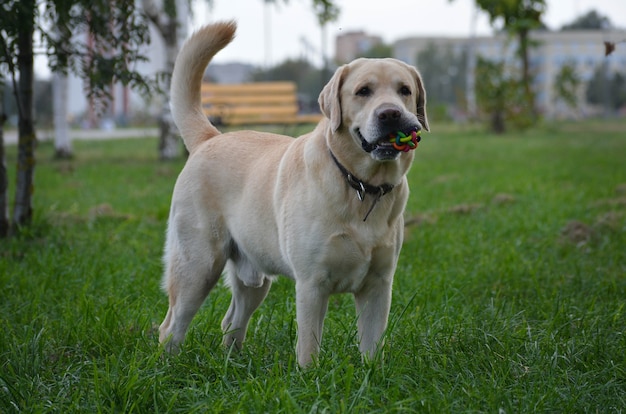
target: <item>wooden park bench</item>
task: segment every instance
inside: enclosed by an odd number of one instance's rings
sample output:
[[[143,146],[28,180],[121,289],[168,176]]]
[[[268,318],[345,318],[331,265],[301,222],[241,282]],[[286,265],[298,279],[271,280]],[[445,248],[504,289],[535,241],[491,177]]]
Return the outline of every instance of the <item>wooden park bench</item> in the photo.
[[[291,125],[295,124],[316,123],[322,118],[322,114],[301,114],[295,82],[261,82],[234,84],[218,84],[206,82],[202,84],[202,103],[204,112],[215,125],[246,125],[269,124]]]

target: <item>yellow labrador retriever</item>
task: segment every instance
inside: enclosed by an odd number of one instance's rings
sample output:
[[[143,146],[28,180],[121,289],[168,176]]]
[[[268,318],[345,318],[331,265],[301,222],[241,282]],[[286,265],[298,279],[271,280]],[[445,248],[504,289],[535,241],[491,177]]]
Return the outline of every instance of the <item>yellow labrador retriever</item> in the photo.
[[[190,154],[174,188],[166,240],[164,286],[169,296],[169,309],[160,329],[160,340],[170,352],[178,349],[193,317],[226,267],[227,282],[232,291],[232,301],[222,323],[225,344],[239,346],[243,343],[250,317],[267,295],[274,275],[286,275],[295,281],[298,335],[297,340],[297,360],[303,366],[309,364],[319,351],[327,305],[331,294],[349,292],[355,296],[361,352],[368,356],[375,354],[387,325],[394,273],[403,239],[403,214],[409,191],[406,176],[414,157],[413,151],[398,151],[389,141],[390,133],[428,130],[425,106],[425,91],[419,74],[414,68],[394,59],[360,59],[339,68],[320,94],[319,101],[324,118],[313,131],[296,139],[269,133],[242,131],[222,134],[208,121],[201,108],[200,86],[205,69],[212,57],[233,39],[237,25],[232,22],[207,25],[195,33],[184,45],[177,58],[172,78],[171,101],[173,116]]]

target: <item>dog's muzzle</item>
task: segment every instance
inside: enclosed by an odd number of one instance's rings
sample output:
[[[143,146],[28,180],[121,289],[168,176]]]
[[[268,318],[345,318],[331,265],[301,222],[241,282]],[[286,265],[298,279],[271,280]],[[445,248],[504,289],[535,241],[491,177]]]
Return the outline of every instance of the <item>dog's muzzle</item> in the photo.
[[[403,116],[403,110],[395,104],[383,104],[376,109],[374,114],[378,129],[382,134],[373,142],[368,141],[362,134],[358,127],[355,131],[361,142],[362,149],[366,152],[371,154],[375,159],[384,160],[395,159],[398,155],[400,151],[394,146],[392,140],[399,131],[406,135],[410,135],[414,131],[418,132],[422,129],[418,122],[412,121]]]
[[[412,125],[407,128],[391,129],[374,142],[367,141],[358,128],[355,132],[359,139],[363,150],[367,153],[370,153],[375,159],[382,160],[389,160],[394,159],[403,151],[400,151],[393,145],[392,138],[400,131],[409,136],[414,131],[419,131],[422,129],[420,125]]]

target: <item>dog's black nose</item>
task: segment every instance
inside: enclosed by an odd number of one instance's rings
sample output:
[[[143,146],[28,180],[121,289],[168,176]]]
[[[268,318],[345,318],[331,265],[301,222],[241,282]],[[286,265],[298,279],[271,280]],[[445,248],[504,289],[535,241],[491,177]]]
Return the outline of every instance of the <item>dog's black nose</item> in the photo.
[[[396,107],[390,106],[386,106],[377,109],[376,115],[381,124],[386,125],[391,125],[398,122],[400,119],[402,114],[400,110]]]

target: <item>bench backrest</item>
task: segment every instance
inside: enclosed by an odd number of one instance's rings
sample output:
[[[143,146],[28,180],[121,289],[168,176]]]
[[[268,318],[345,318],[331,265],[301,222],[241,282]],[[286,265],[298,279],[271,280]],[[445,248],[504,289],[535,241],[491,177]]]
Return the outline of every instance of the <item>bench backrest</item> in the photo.
[[[295,122],[299,109],[295,82],[254,82],[256,83],[228,84],[202,83],[202,103],[205,114],[218,123],[234,125],[249,124],[264,124],[273,123],[278,124]]]

